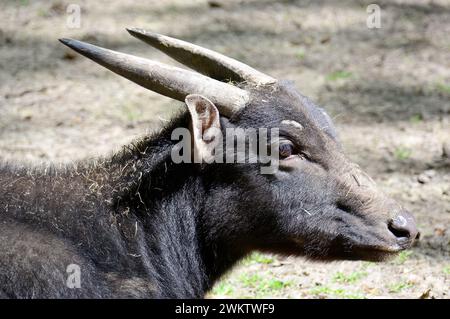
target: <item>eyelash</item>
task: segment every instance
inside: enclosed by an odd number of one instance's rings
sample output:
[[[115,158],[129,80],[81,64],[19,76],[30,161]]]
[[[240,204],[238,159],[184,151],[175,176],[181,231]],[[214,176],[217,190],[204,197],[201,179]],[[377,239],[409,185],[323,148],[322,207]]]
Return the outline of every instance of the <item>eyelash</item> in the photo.
[[[279,148],[279,154],[281,159],[286,159],[291,157],[295,155],[300,155],[300,154],[292,142],[288,141],[280,141]],[[282,154],[285,153],[284,155]]]
[[[293,145],[289,143],[281,143],[279,147],[279,154],[281,158],[287,158],[293,155],[294,151]]]
[[[302,151],[301,150],[298,146],[293,143],[290,139],[286,138],[281,138],[279,142],[279,156],[281,160],[285,160],[291,158],[295,156],[303,160],[303,159],[307,159],[309,156],[308,154]],[[281,147],[284,145],[290,145],[292,148],[292,153],[288,156],[287,157],[281,156]]]

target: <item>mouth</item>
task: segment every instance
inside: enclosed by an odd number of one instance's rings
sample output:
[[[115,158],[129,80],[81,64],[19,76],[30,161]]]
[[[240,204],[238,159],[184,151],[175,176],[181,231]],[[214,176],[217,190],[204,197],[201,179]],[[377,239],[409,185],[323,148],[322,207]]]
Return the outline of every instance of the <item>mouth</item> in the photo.
[[[386,227],[371,229],[366,228],[361,231],[356,232],[341,237],[341,244],[348,249],[348,254],[354,254],[356,258],[380,261],[385,260],[396,255],[402,251],[411,248],[418,237],[418,231],[393,232],[389,223]]]
[[[411,248],[414,240],[409,238],[404,237],[393,240],[383,240],[371,238],[371,241],[364,242],[358,241],[353,241],[348,239],[341,243],[343,248],[342,251],[345,259],[352,260],[358,260],[375,261],[375,262],[388,260],[396,256],[401,251]]]
[[[370,261],[384,261],[391,258],[395,257],[398,253],[411,247],[413,241],[407,240],[407,239],[394,244],[378,245],[356,245],[352,247],[352,252],[349,254],[352,255],[350,259],[358,259]]]
[[[387,225],[380,225],[377,227],[368,227],[362,225],[359,227],[345,227],[338,229],[339,233],[337,234],[324,231],[322,238],[318,237],[297,238],[293,240],[297,248],[306,256],[312,259],[325,261],[340,260],[361,260],[378,262],[388,260],[394,257],[402,251],[411,248],[417,236],[397,236],[390,231]]]
[[[396,251],[383,249],[369,249],[371,250],[364,249],[366,250],[362,250],[354,251],[351,255],[347,255],[345,259],[350,260],[360,260],[374,262],[382,262],[394,258],[401,249]]]
[[[384,246],[368,246],[358,247],[359,250],[363,250],[369,252],[377,252],[391,254],[395,254],[400,252],[401,251],[406,249],[399,245],[395,244],[396,245]]]
[[[294,240],[296,247],[301,247],[302,251],[307,251],[306,256],[314,260],[326,261],[341,260],[359,260],[377,262],[385,261],[393,258],[400,252],[410,247],[410,245],[402,245],[398,243],[379,243],[375,244],[348,242],[350,241],[343,242],[340,240],[336,241],[331,245],[322,249],[311,249],[311,245],[305,250],[305,242],[302,240]]]

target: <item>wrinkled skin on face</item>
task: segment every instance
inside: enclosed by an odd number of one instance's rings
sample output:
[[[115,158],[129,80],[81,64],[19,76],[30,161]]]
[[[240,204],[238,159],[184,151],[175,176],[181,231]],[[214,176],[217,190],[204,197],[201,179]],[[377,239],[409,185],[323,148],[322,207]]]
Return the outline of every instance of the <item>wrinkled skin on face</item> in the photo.
[[[259,174],[256,167],[251,168],[247,165],[235,165],[220,172],[217,183],[228,183],[228,176],[243,176],[237,181],[233,181],[234,197],[227,202],[238,203],[229,207],[235,230],[242,224],[243,245],[250,243],[252,249],[256,249],[302,255],[321,260],[350,259],[381,260],[390,255],[411,246],[418,233],[413,218],[397,203],[384,194],[358,165],[352,162],[344,155],[334,127],[328,115],[306,98],[298,93],[291,84],[282,82],[276,89],[270,88],[265,92],[260,88],[254,93],[253,102],[240,113],[226,122],[222,122],[222,126],[228,126],[248,128],[279,128],[280,162],[274,174]],[[248,224],[258,225],[248,231]]]

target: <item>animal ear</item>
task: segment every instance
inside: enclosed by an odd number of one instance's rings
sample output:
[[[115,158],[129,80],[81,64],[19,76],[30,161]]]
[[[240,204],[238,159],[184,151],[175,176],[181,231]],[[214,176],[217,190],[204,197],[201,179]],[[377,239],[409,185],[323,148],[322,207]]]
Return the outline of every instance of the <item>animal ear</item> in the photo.
[[[215,105],[207,98],[201,95],[195,94],[191,94],[186,97],[185,101],[191,116],[191,135],[193,139],[194,155],[194,162],[199,163],[203,162],[211,163],[214,159],[215,151],[221,142],[221,136],[222,137],[219,112]]]

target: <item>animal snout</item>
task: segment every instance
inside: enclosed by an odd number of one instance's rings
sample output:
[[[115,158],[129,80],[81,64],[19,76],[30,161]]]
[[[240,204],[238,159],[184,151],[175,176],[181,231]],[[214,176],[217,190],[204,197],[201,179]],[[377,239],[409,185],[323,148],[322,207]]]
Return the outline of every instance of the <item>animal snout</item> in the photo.
[[[388,226],[390,231],[396,236],[399,241],[411,242],[417,238],[419,234],[414,217],[410,213],[403,211],[389,220]]]

